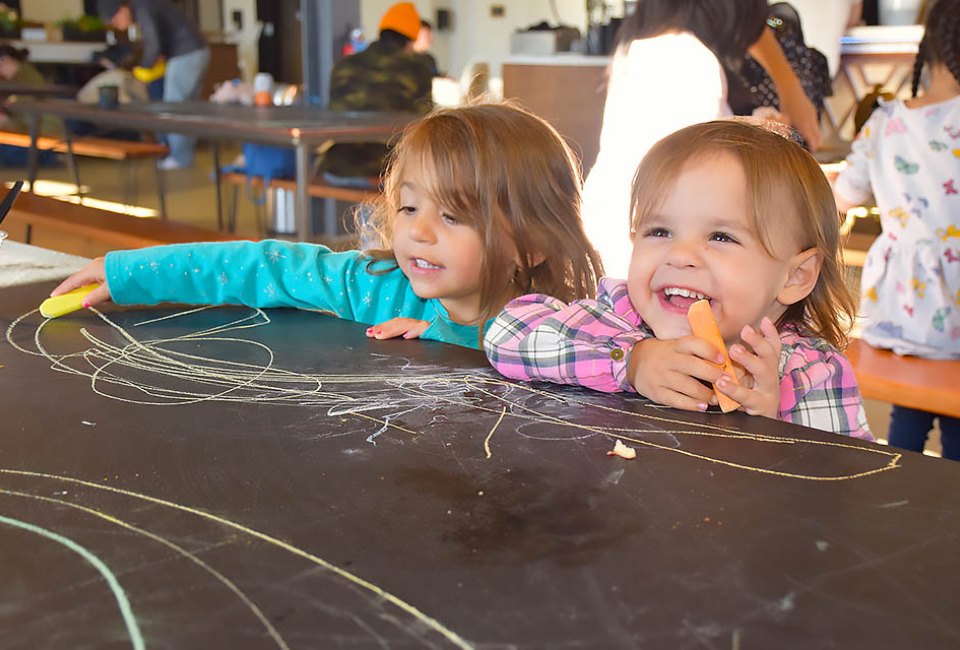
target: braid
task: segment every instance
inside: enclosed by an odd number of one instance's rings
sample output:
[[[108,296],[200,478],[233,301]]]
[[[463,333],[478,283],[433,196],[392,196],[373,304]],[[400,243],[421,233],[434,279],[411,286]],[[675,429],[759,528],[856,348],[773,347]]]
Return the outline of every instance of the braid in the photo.
[[[953,11],[948,15],[945,21],[947,24],[944,30],[945,37],[940,58],[957,82],[960,83],[960,7],[955,6]]]
[[[917,93],[923,64],[938,62],[943,64],[957,81],[960,82],[960,0],[936,0],[929,12],[926,20],[925,31],[914,66],[914,71],[912,87],[914,97]]]
[[[927,38],[926,33],[921,40],[919,45],[918,52],[915,58],[913,69],[912,84],[912,97],[917,97],[919,87],[922,75],[923,66],[926,62]]]

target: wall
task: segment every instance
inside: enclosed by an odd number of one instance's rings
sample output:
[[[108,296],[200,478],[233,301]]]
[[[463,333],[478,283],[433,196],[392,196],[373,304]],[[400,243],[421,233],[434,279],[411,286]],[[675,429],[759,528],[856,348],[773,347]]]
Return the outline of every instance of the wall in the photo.
[[[555,25],[557,21],[553,15],[551,5],[555,5],[561,22],[585,31],[587,21],[586,4],[583,0],[527,0],[519,2],[476,0],[416,0],[415,4],[422,16],[435,25],[435,41],[433,52],[440,68],[453,77],[459,77],[467,65],[474,61],[484,61],[490,63],[492,76],[500,77],[500,65],[509,56],[510,36],[514,31],[542,21]],[[361,0],[361,13],[365,35],[368,40],[375,40],[380,17],[394,0]],[[452,15],[452,29],[443,32],[436,30],[436,9],[448,9]],[[504,17],[491,17],[490,12],[491,5],[501,5],[504,9]]]
[[[240,69],[244,79],[252,80],[253,76],[258,70],[258,45],[259,27],[257,23],[256,0],[222,0],[223,30],[230,34],[230,40],[237,44]],[[236,32],[232,17],[234,11],[241,11],[242,17],[243,31]]]
[[[24,20],[43,22],[54,22],[64,18],[77,17],[84,14],[84,5],[83,0],[21,0],[21,15]]]

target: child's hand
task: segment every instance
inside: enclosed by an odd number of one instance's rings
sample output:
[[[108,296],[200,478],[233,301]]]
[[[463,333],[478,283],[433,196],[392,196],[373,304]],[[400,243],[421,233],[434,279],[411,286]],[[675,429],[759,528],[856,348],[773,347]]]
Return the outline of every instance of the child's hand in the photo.
[[[630,382],[640,394],[664,405],[688,410],[705,411],[709,404],[716,404],[716,398],[710,385],[705,385],[699,379],[711,384],[722,375],[722,370],[715,365],[723,362],[722,356],[716,348],[704,339],[690,335],[678,339],[662,340],[652,338],[644,339],[633,346],[628,366],[628,377]]]
[[[105,276],[104,258],[100,257],[95,259],[83,268],[66,279],[51,292],[51,297],[60,295],[89,284],[98,283],[99,287],[88,294],[84,301],[84,307],[90,307],[110,301],[111,297]]]
[[[781,348],[781,342],[778,331],[768,317],[761,320],[760,333],[748,325],[741,330],[741,339],[752,351],[742,344],[735,344],[729,347],[729,354],[732,360],[744,368],[746,374],[741,380],[741,385],[736,385],[724,375],[716,383],[716,388],[741,404],[743,410],[752,415],[761,415],[776,419],[779,413],[780,391],[779,364]]]
[[[405,339],[419,338],[428,328],[430,324],[429,321],[420,320],[408,318],[395,318],[370,327],[366,331],[368,338],[385,339],[394,338],[400,336]]]

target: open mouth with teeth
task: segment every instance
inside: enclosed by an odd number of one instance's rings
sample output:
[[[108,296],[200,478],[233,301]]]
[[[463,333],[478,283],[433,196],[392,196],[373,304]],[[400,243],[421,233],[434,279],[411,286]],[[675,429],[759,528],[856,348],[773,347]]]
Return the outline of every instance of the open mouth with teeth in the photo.
[[[412,267],[417,269],[428,270],[441,270],[443,267],[433,264],[421,258],[411,258],[410,262]]]
[[[664,301],[679,310],[686,311],[696,301],[705,299],[713,301],[709,296],[690,289],[679,287],[665,287],[660,292]]]

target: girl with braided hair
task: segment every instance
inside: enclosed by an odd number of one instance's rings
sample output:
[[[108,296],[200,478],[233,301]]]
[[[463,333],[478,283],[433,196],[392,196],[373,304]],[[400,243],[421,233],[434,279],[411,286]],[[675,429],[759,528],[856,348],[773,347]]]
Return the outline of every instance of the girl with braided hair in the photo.
[[[837,179],[834,190],[841,211],[868,200],[872,193],[881,212],[882,233],[869,249],[862,276],[860,312],[863,319],[863,339],[870,344],[902,354],[935,359],[960,359],[960,0],[937,0],[930,9],[915,65],[912,99],[882,102],[858,135],[844,170]],[[960,461],[960,419],[894,406],[888,435],[892,445],[921,452],[935,418],[939,418],[944,457]],[[927,81],[923,93],[918,93],[924,75]]]

